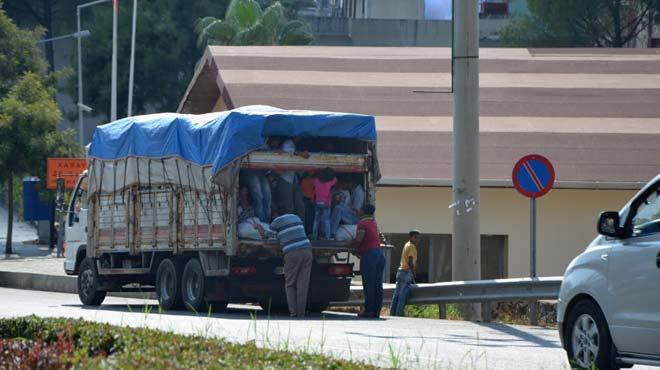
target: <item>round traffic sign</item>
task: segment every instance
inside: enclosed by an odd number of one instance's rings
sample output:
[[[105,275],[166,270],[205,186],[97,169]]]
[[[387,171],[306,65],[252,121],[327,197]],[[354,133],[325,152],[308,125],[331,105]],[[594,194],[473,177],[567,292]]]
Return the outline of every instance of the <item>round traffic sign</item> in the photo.
[[[519,192],[524,195],[531,198],[537,198],[542,196],[549,192],[554,184],[555,176],[555,171],[550,161],[546,158],[537,154],[532,154],[525,156],[518,161],[513,168],[512,177],[514,185]]]

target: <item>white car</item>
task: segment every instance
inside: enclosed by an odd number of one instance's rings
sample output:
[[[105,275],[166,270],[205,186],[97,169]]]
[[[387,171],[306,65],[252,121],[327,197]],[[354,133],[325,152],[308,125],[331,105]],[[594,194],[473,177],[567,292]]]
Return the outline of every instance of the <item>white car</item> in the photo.
[[[598,221],[598,237],[578,256],[567,267],[559,295],[558,312],[559,334],[570,361],[574,367],[588,369],[595,367],[601,370],[630,367],[634,364],[660,366],[660,175],[645,186],[620,212],[603,212]]]

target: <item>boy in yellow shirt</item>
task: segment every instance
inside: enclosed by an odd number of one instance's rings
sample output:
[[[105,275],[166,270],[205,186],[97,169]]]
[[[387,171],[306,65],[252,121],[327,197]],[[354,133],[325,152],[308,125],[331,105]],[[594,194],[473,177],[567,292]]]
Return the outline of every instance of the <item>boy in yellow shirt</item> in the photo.
[[[417,247],[420,237],[420,232],[417,230],[411,230],[409,233],[409,240],[405,245],[402,252],[399,268],[396,277],[396,286],[390,310],[392,316],[403,316],[406,302],[410,292],[411,284],[414,284],[417,258]]]

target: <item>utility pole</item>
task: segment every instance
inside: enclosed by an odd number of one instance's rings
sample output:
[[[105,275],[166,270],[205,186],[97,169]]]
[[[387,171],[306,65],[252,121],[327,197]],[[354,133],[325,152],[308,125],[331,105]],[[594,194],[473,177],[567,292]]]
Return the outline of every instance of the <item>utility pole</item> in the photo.
[[[117,35],[119,4],[119,0],[112,0],[113,10],[113,29],[112,52],[112,66],[111,89],[111,121],[115,121],[117,118]]]
[[[127,115],[128,117],[132,116],[133,85],[134,79],[134,63],[135,45],[136,29],[137,7],[137,0],[133,0],[133,10],[132,27],[131,46],[130,67],[129,74],[128,97]]]
[[[83,125],[83,111],[82,107],[83,101],[83,78],[82,69],[81,40],[82,39],[78,38],[77,43],[77,58],[78,80],[78,100],[77,104],[78,114],[78,138],[80,146],[84,146]],[[77,8],[77,32],[81,32],[81,19],[80,15],[81,11],[81,7],[79,5]],[[59,239],[58,244],[59,246]]]
[[[479,215],[480,202],[479,185],[479,53],[478,20],[478,0],[461,0],[454,2],[453,35],[453,85],[454,89],[453,120],[453,211],[452,265],[453,281],[480,280],[480,238]],[[477,303],[459,305],[461,314],[465,320],[481,321],[481,305]]]
[[[78,101],[77,103],[79,124],[78,129],[79,145],[85,146],[83,132],[84,127],[83,122],[83,112],[91,112],[93,109],[83,103],[83,82],[82,49],[80,36],[78,39]],[[108,2],[113,0],[97,0],[78,5],[76,13],[77,17],[77,33],[79,34],[85,31],[81,31],[81,10],[85,8]]]

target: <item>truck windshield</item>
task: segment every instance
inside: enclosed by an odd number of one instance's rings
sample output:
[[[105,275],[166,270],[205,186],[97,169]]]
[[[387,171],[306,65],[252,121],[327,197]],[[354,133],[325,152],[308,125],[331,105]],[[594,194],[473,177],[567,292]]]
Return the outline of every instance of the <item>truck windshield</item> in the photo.
[[[86,209],[87,194],[88,184],[88,176],[84,176],[79,182],[74,192],[72,200],[70,204],[69,215],[69,225],[71,225],[79,219],[78,215],[82,209]]]

